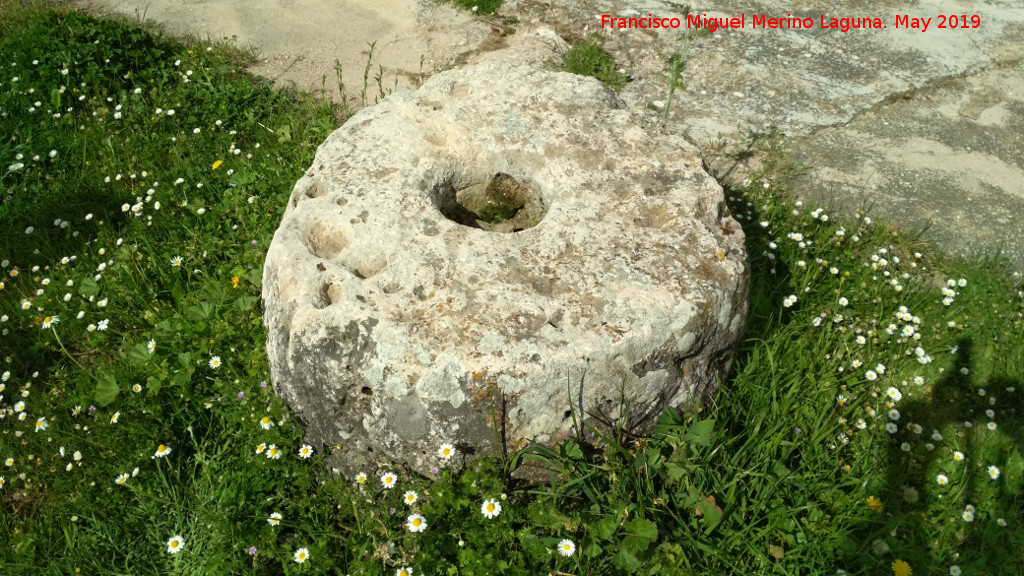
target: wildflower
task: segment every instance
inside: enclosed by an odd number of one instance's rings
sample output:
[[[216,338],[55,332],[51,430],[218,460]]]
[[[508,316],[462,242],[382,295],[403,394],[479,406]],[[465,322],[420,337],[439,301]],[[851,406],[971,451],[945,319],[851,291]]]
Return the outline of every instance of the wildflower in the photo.
[[[295,562],[300,564],[305,562],[309,557],[309,552],[307,548],[300,548],[295,552],[294,559]]]
[[[863,336],[857,336],[856,340],[857,344],[861,345],[865,345],[867,342],[866,338]]]
[[[948,479],[945,475],[941,474],[938,474],[936,478],[937,483],[941,486],[947,485],[948,483]]]
[[[923,429],[919,424],[913,423],[909,425],[909,427],[912,432],[916,434],[921,434],[923,430]]]
[[[959,451],[955,451],[953,456],[955,461],[959,462],[964,460],[964,455],[963,453]]]
[[[148,349],[151,354],[155,352],[156,342],[152,339],[148,342],[147,347]]]
[[[990,422],[987,424],[987,428],[991,431],[995,431],[997,428],[997,424],[994,422]]]
[[[572,556],[575,551],[575,545],[570,539],[564,539],[559,542],[558,548],[559,552],[562,556],[567,557]]]
[[[42,329],[46,329],[51,327],[59,322],[59,318],[56,316],[48,316],[43,319],[42,325]]]
[[[272,526],[278,526],[283,517],[279,512],[275,512],[271,514],[268,519],[268,523]]]
[[[880,512],[885,508],[881,500],[875,496],[870,496],[867,500],[867,502],[869,509],[875,512]]]
[[[869,381],[873,381],[877,380],[878,376],[876,372],[872,370],[868,370],[865,374],[865,378]],[[861,338],[863,337],[858,337]]]
[[[408,567],[404,567],[397,570],[396,571],[396,576],[412,576],[412,569]]]
[[[366,474],[361,472],[356,477],[356,482],[360,484],[365,484],[366,480],[367,480],[367,476]]]
[[[913,446],[909,443],[905,442],[901,444],[901,450],[905,452],[907,452],[911,451],[912,447]]]
[[[264,452],[265,451],[267,447],[266,443],[262,443],[257,446],[256,450],[256,454],[260,454]]]
[[[1007,526],[1007,522],[1002,518],[998,518],[996,521],[998,526],[1003,527]],[[2,480],[2,477],[0,477],[0,480]]]
[[[413,491],[408,491],[403,495],[403,500],[407,505],[411,505],[416,502],[417,498],[417,494]]]
[[[37,421],[35,425],[35,431],[37,432],[41,430],[46,430],[48,424],[45,417],[40,417]]]
[[[222,365],[221,360],[219,356],[214,356],[209,360],[209,364],[210,368],[215,369],[219,368]]]
[[[269,430],[273,425],[272,419],[268,416],[264,416],[260,421],[261,427],[265,430]]]
[[[450,443],[445,443],[440,446],[438,453],[439,457],[447,460],[454,455],[455,451],[454,447]]]
[[[791,295],[784,299],[783,303],[784,307],[788,308],[790,307],[797,302],[797,298],[795,295]]]
[[[163,444],[160,444],[155,454],[156,457],[164,457],[172,451],[171,448]]]
[[[117,485],[125,485],[129,477],[129,473],[123,473],[119,475],[115,481]]]
[[[892,422],[888,422],[885,426],[886,431],[891,434],[895,434],[898,430],[898,426]]]
[[[911,576],[912,570],[908,563],[900,559],[898,559],[893,562],[891,566],[894,576]]]
[[[170,262],[173,268],[174,267],[180,267],[183,261],[183,258],[179,256],[174,256],[176,257],[171,258]]]
[[[307,459],[311,457],[313,453],[313,448],[309,445],[305,445],[305,444],[301,446],[299,452],[299,456],[302,458]]]
[[[237,288],[240,284],[240,280],[238,276],[234,276],[231,278],[232,286],[233,288]]]
[[[886,395],[895,402],[899,402],[902,398],[902,394],[897,388],[893,387],[889,387],[886,392]]]
[[[486,500],[482,505],[481,511],[484,516],[490,519],[496,517],[501,511],[501,505],[497,501],[492,499],[493,500]]]
[[[427,525],[423,516],[419,514],[412,514],[407,519],[407,527],[409,531],[414,532],[423,532]]]
[[[965,522],[973,522],[974,518],[974,512],[971,510],[966,510],[962,513],[962,517]]]
[[[961,568],[957,565],[951,565],[949,568],[949,572],[950,576],[961,576],[962,572]]]
[[[281,450],[271,443],[267,450],[267,459],[279,459],[281,455]]]
[[[988,466],[987,472],[991,479],[994,480],[998,479],[1000,475],[1000,469],[996,466]]]
[[[253,546],[247,549],[249,555],[254,556],[257,554],[258,550],[255,546]]]
[[[893,421],[897,421],[901,418],[900,412],[896,409],[893,409],[889,410],[888,415],[889,419]]]
[[[168,552],[171,554],[175,554],[179,552],[184,546],[184,542],[182,536],[174,536],[167,542],[168,548]]]
[[[393,488],[398,477],[393,473],[389,472],[384,474],[381,478],[382,485],[388,489]]]
[[[843,297],[839,298],[838,302],[840,306],[847,306],[849,302],[847,298]]]
[[[5,465],[6,467],[10,467],[14,465],[15,461],[14,459],[9,457],[5,461]]]
[[[932,439],[938,442],[943,440],[943,436],[942,435],[939,431],[935,430],[934,429],[931,438],[932,436]]]

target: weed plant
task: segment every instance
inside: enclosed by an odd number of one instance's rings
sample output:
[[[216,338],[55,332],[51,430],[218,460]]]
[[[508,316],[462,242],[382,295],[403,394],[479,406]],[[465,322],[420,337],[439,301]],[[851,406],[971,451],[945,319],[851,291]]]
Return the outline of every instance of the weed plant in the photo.
[[[469,460],[450,444],[440,446],[430,479],[383,466],[347,480],[326,470],[322,458],[336,447],[303,445],[301,428],[269,386],[259,301],[263,258],[295,181],[312,161],[313,148],[334,128],[329,105],[271,89],[243,74],[214,47],[182,45],[118,22],[54,13],[30,18],[0,44],[0,251],[0,574],[105,574],[587,574],[1020,574],[1024,568],[1022,417],[1024,358],[1024,291],[1000,260],[954,260],[864,215],[847,221],[788,197],[786,170],[758,175],[726,191],[728,202],[746,234],[751,269],[749,329],[714,405],[689,414],[666,409],[650,438],[633,438],[625,429],[598,435],[573,413],[577,439]],[[515,487],[507,472],[525,461],[548,469],[549,483]]]
[[[587,42],[572,45],[563,56],[563,63],[568,71],[575,74],[594,77],[601,81],[617,92],[626,85],[626,76],[616,71],[614,62],[597,44]]]

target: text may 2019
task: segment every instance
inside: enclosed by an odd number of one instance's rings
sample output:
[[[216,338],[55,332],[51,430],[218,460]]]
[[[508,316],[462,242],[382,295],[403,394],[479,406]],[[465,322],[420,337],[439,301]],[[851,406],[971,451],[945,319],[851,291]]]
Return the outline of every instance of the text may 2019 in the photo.
[[[681,28],[705,30],[712,33],[720,29],[812,29],[816,28],[846,32],[857,29],[885,29],[889,27],[883,19],[878,17],[834,17],[822,15],[817,19],[809,17],[795,17],[788,14],[784,17],[771,17],[767,15],[742,15],[731,17],[717,17],[705,15],[689,15],[684,18],[674,17],[657,17],[649,14],[645,17],[620,18],[609,15],[601,15],[602,28],[637,29]],[[980,15],[956,14],[940,15],[933,17],[916,17],[908,15],[895,15],[891,25],[897,29],[909,29],[925,32],[931,29],[972,29],[981,27]]]

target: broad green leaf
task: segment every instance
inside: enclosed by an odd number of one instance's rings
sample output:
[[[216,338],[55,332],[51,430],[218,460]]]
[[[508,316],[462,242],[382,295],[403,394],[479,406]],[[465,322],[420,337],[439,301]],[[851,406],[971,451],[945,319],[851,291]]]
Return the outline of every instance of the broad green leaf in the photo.
[[[630,532],[640,538],[652,541],[657,540],[657,525],[650,521],[645,519],[635,519],[625,524],[625,528]]]
[[[101,406],[105,406],[109,404],[115,399],[119,392],[118,384],[113,376],[109,374],[105,374],[99,377],[99,381],[96,388],[95,398],[97,403]]]
[[[160,392],[161,386],[160,380],[155,377],[151,376],[147,378],[146,386],[150,393],[151,394],[156,394]]]
[[[564,444],[564,452],[566,457],[576,460],[583,458],[583,453],[579,445],[575,441],[571,440]]]
[[[597,543],[593,543],[589,546],[583,550],[582,555],[588,558],[594,558],[599,557],[603,550]]]
[[[640,568],[641,564],[634,556],[624,549],[620,548],[619,552],[612,557],[611,562],[615,567],[622,571],[629,573],[634,573]]]
[[[192,362],[191,353],[184,352],[177,355],[178,360],[182,367],[187,369],[192,367]]]
[[[150,352],[146,343],[137,343],[132,348],[128,356],[128,362],[134,366],[141,366],[146,364],[150,359],[152,355]]]
[[[722,516],[722,511],[714,504],[710,502],[698,501],[695,506],[703,513],[703,515],[705,526],[705,533],[709,533],[721,522]]]
[[[684,438],[690,442],[703,446],[711,446],[711,435],[713,431],[715,421],[712,419],[707,419],[695,423],[688,427]]]
[[[610,540],[617,530],[619,518],[615,516],[606,516],[600,520],[595,527],[595,530],[600,540]]]
[[[81,283],[79,287],[80,293],[83,297],[88,298],[99,294],[99,287],[96,281],[92,278],[86,277]]]

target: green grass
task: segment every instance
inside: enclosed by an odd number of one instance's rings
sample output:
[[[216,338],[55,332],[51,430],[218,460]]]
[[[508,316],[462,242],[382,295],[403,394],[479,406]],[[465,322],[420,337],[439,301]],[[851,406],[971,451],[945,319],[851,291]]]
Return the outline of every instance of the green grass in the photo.
[[[768,161],[768,172],[727,190],[728,202],[744,227],[751,264],[749,329],[714,405],[694,414],[665,411],[652,438],[632,438],[623,430],[597,444],[583,440],[469,461],[439,459],[437,477],[425,480],[397,470],[397,489],[384,490],[374,469],[364,484],[340,479],[323,468],[324,446],[301,459],[302,429],[270,389],[259,303],[262,261],[294,183],[334,125],[329,105],[267,87],[243,75],[217,47],[185,46],[127,25],[71,14],[30,15],[0,46],[0,263],[4,274],[0,294],[0,410],[0,573],[13,574],[392,574],[406,565],[419,574],[832,574],[891,574],[894,561],[906,561],[916,575],[946,575],[955,563],[967,574],[1023,573],[1024,394],[1024,292],[1001,260],[958,261],[864,216],[849,222],[809,205],[794,205],[787,192],[792,166]],[[550,485],[523,487],[508,482],[507,470],[523,462],[550,468]],[[897,432],[887,433],[889,387],[899,391]],[[407,517],[415,511],[428,523],[422,533],[406,530]],[[480,508],[491,498],[501,505],[500,515],[487,519]],[[553,552],[563,538],[574,542],[570,558]],[[185,543],[176,555],[167,551],[174,535]],[[972,523],[961,518],[967,504],[976,507]],[[407,490],[418,495],[411,507],[401,501]]]
[[[614,61],[596,44],[587,42],[572,45],[563,56],[563,63],[568,71],[575,74],[594,77],[606,84],[615,91],[619,91],[625,86],[627,79],[625,75],[616,71]]]

